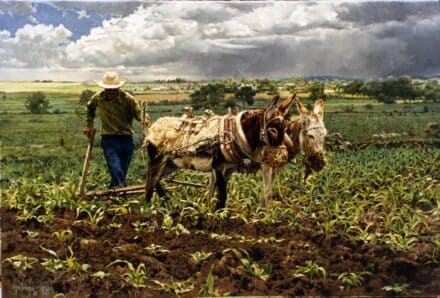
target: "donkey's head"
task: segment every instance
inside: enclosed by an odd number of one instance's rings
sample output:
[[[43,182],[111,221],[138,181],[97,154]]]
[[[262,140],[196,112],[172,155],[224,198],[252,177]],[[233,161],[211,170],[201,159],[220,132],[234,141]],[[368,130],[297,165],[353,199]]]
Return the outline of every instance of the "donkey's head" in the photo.
[[[324,164],[324,153],[325,137],[327,133],[323,120],[324,108],[324,103],[322,99],[315,102],[313,112],[310,111],[296,98],[296,105],[302,121],[304,124],[299,136],[300,147],[305,153],[307,157],[307,161],[314,170],[321,170]]]
[[[264,108],[263,123],[261,127],[260,134],[260,139],[265,145],[272,146],[280,146],[284,139],[284,133],[285,125],[284,117],[288,111],[293,102],[296,97],[296,94],[292,94],[277,107],[277,103],[279,99],[279,95],[274,96],[267,106]]]

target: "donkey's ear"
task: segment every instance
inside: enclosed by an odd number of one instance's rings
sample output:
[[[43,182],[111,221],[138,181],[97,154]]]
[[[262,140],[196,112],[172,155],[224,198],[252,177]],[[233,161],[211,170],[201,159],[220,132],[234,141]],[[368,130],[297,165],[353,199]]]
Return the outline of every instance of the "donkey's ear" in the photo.
[[[300,102],[298,98],[295,98],[295,101],[297,109],[300,115],[306,115],[310,114],[310,113],[304,105]]]
[[[278,94],[274,96],[271,100],[266,107],[266,110],[269,111],[274,109],[275,108],[277,103],[280,98],[280,97]]]
[[[323,118],[324,110],[324,101],[321,99],[320,99],[316,101],[314,105],[314,109],[313,112],[318,115],[321,119]]]
[[[278,111],[284,115],[288,112],[289,109],[296,97],[296,93],[295,93],[291,95],[286,99],[284,100],[278,108]]]

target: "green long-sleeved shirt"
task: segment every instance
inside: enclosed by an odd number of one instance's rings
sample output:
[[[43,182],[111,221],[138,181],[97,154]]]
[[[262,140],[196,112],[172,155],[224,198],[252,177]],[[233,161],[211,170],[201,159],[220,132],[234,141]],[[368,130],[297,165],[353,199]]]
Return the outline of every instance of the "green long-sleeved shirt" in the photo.
[[[106,97],[105,91],[96,94],[91,98],[87,104],[87,115],[86,126],[93,129],[93,123],[97,111],[102,123],[100,131],[101,135],[133,135],[134,131],[132,123],[134,118],[141,122],[141,110],[139,104],[134,97],[120,89],[119,95],[115,98],[111,100]]]

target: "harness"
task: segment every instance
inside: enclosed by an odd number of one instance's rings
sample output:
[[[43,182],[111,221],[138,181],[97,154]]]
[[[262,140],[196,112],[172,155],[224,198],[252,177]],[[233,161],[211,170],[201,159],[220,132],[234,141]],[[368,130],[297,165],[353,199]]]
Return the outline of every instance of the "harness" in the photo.
[[[253,160],[251,156],[252,149],[246,139],[243,129],[241,125],[241,117],[248,111],[243,111],[235,116],[228,115],[224,116],[220,124],[220,129],[219,133],[220,145],[221,152],[222,152],[228,162],[239,162],[243,161],[243,163],[248,164]]]
[[[260,163],[252,157],[253,150],[247,141],[245,134],[241,125],[241,119],[244,114],[249,112],[247,111],[243,111],[235,116],[226,115],[222,120],[219,133],[220,139],[220,145],[221,151],[227,160],[228,161],[238,163],[242,162],[247,166],[253,163]],[[259,133],[259,140],[267,147],[274,147],[269,141],[268,132],[272,128],[268,128],[269,124],[277,120],[282,121],[284,120],[282,116],[278,116],[266,122],[266,110],[263,115],[263,120]]]
[[[220,150],[227,162],[242,164],[246,166],[261,163],[254,157],[255,151],[248,142],[245,133],[241,124],[242,117],[247,113],[252,113],[252,111],[243,111],[236,115],[229,114],[218,118],[218,126],[217,132],[205,138],[201,138],[194,142],[190,142],[190,137],[198,135],[203,128],[207,125],[207,121],[217,121],[210,117],[204,116],[182,117],[180,125],[174,129],[178,131],[182,132],[180,144],[166,153],[171,157],[176,158],[187,156],[193,156],[201,154],[212,154],[216,149],[219,144]],[[266,122],[266,111],[264,111],[263,118],[260,123],[260,131],[258,132],[259,140],[262,144],[261,147],[272,149],[277,148],[270,144],[268,135],[271,131],[270,124],[277,120],[282,121],[282,117],[278,116]]]
[[[270,131],[274,129],[275,128],[268,128],[268,125],[273,122],[278,120],[279,121],[283,122],[284,120],[285,119],[281,116],[278,116],[273,118],[266,122],[266,113],[265,111],[263,118],[263,124],[261,130],[260,128],[260,133],[259,135],[261,140],[265,146],[272,147],[277,147],[271,145],[268,139],[268,131]]]

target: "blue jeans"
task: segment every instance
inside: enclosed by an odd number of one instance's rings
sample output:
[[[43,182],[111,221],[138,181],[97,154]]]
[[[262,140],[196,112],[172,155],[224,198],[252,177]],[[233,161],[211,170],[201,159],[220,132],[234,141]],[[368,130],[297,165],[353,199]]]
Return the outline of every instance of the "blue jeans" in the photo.
[[[101,145],[103,149],[105,158],[107,162],[109,171],[111,176],[111,182],[110,187],[124,186],[128,169],[133,155],[134,150],[134,146],[133,137],[128,135],[103,135],[101,141]]]

